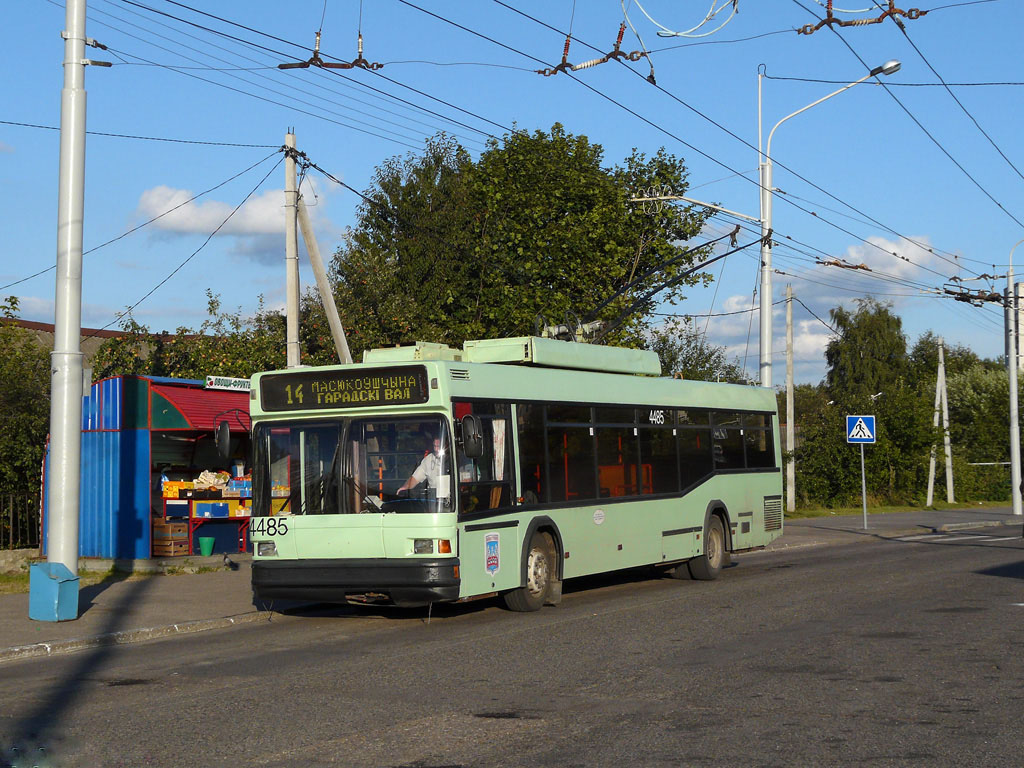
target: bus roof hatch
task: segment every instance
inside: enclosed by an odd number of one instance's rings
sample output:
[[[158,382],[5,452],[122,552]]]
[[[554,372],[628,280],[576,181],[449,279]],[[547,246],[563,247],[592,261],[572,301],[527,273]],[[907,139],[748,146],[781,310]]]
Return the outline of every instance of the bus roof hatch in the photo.
[[[465,341],[463,358],[464,362],[483,363],[529,364],[538,366],[617,373],[661,375],[660,357],[654,351],[603,346],[535,337],[518,337],[514,338]]]

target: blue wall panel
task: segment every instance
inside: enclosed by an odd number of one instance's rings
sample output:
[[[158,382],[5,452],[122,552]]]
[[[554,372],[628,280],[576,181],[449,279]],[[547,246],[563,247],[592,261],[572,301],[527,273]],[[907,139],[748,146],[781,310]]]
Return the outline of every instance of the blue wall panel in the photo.
[[[123,378],[109,379],[101,383],[102,389],[102,416],[101,429],[116,430],[122,427],[122,402]]]
[[[118,432],[83,432],[82,441],[79,534],[79,556],[126,559],[144,559],[150,556],[150,513],[149,432],[145,430],[126,430]],[[43,553],[48,551],[47,525],[49,518],[49,450],[48,446],[44,468],[46,479],[43,498]]]
[[[98,395],[98,385],[93,385],[88,393],[83,397],[82,418],[82,431],[99,429],[99,419],[100,399]]]

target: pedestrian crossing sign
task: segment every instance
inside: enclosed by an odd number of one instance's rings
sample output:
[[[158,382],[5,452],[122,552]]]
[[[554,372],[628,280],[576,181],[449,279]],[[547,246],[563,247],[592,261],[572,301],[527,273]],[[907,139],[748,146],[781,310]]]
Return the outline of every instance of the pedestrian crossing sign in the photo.
[[[846,420],[847,442],[853,444],[874,444],[876,441],[876,424],[874,415],[847,415]]]

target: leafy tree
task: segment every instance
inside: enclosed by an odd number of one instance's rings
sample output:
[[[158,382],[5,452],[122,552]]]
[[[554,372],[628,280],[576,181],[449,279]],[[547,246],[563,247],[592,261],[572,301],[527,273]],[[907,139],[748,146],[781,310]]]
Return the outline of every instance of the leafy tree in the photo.
[[[725,348],[707,341],[706,337],[694,328],[691,320],[688,318],[681,322],[675,319],[652,331],[648,344],[648,348],[659,353],[663,374],[689,380],[716,381],[735,383],[749,383],[746,374],[736,360],[727,360]]]
[[[619,291],[623,293],[597,313],[600,319],[612,320],[637,300],[642,300],[613,338],[639,345],[653,300],[644,300],[644,290],[678,275],[698,258],[680,244],[697,236],[705,216],[669,206],[652,215],[628,200],[648,186],[668,185],[681,194],[687,185],[683,162],[662,150],[650,158],[635,152],[620,166],[604,168],[602,148],[555,125],[550,132],[512,133],[490,143],[477,161],[449,137],[435,136],[422,154],[390,159],[378,169],[355,226],[331,264],[338,302],[354,351],[420,339],[457,345],[466,339],[531,334],[539,315],[556,322],[584,317]],[[686,285],[702,279],[691,275],[659,297],[677,301]],[[651,277],[630,288],[628,283],[650,272]]]
[[[22,493],[38,491],[42,456],[48,431],[49,415],[50,367],[49,350],[41,345],[29,331],[7,321],[17,319],[18,299],[12,296],[0,302],[0,372],[0,419],[4,432],[0,445],[0,492]]]
[[[261,296],[256,314],[250,319],[237,310],[233,312],[224,311],[218,296],[207,290],[208,316],[198,328],[179,327],[174,334],[155,334],[129,316],[122,321],[122,336],[104,341],[94,357],[94,379],[123,374],[143,374],[181,378],[202,378],[208,375],[232,376],[246,378],[259,371],[283,368],[286,363],[284,318],[279,314],[265,309]]]
[[[118,375],[139,375],[153,372],[154,364],[154,351],[159,348],[160,341],[152,336],[146,327],[140,324],[130,315],[123,315],[120,324],[121,335],[104,341],[97,350],[91,361],[94,381]]]
[[[909,353],[910,377],[924,387],[930,387],[934,393],[935,378],[938,367],[938,337],[929,330],[919,337]],[[947,380],[972,368],[979,365],[985,368],[998,370],[1003,367],[999,362],[990,360],[983,360],[966,346],[944,344],[944,361]]]
[[[829,311],[839,336],[828,343],[825,355],[828,368],[826,377],[827,387],[833,398],[863,398],[881,392],[908,372],[906,342],[900,318],[892,313],[890,306],[870,298],[856,299],[857,310],[853,313],[841,306]]]

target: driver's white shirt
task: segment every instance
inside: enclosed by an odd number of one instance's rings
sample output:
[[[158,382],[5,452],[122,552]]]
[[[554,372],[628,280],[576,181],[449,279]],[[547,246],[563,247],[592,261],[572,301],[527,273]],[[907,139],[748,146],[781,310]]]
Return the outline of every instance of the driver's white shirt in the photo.
[[[438,479],[441,473],[442,465],[442,458],[431,452],[426,455],[412,474],[413,479],[419,484],[426,480],[428,488],[437,488],[438,484]]]

